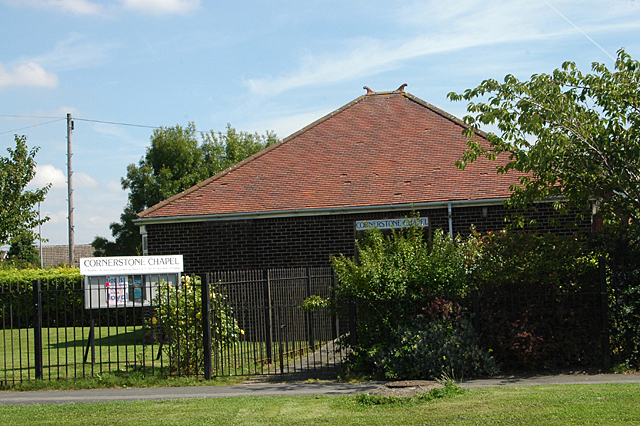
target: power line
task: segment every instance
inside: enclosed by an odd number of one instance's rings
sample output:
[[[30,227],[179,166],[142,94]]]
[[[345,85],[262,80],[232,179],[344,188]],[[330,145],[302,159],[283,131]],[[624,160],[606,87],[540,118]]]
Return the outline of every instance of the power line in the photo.
[[[54,117],[46,116],[18,115],[0,114],[0,117],[17,118],[30,118],[51,119],[55,119],[55,120],[30,126],[12,130],[1,132],[0,131],[0,135],[13,132],[31,128],[56,122],[61,121],[67,119],[65,118]],[[116,122],[110,121],[87,119],[74,117],[73,120],[76,121],[81,121],[108,124],[122,126],[134,127],[156,129],[161,128],[157,126],[152,126],[137,124]]]
[[[0,114],[0,117],[19,118],[30,118],[49,119],[56,119],[60,117],[46,116],[24,115],[16,115]]]
[[[43,123],[40,123],[25,127],[8,131],[0,132],[0,135],[14,132],[31,128],[49,124],[61,121],[66,119],[64,118],[60,118],[55,120]]]
[[[98,120],[86,119],[74,117],[73,120],[76,121],[82,121],[100,123],[101,123],[124,126],[139,127],[144,128],[159,129],[160,127],[155,126],[141,125],[137,124],[123,123],[107,121]]]

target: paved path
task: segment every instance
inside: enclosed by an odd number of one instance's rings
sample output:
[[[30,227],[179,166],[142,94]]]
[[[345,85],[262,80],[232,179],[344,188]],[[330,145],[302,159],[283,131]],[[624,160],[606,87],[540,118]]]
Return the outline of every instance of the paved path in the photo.
[[[80,403],[91,403],[115,401],[130,401],[161,400],[191,398],[206,398],[252,396],[292,396],[315,395],[353,395],[369,392],[383,385],[385,382],[342,383],[260,383],[250,382],[246,384],[227,386],[208,386],[163,388],[105,389],[62,391],[12,392],[0,392],[0,405],[53,404]],[[625,383],[637,383],[640,387],[640,375],[598,374],[600,375],[571,375],[516,377],[497,379],[484,379],[463,381],[459,383],[462,388],[471,388],[505,386],[522,386],[572,384]]]
[[[466,380],[458,382],[459,387],[470,389],[471,388],[513,386],[530,386],[549,385],[572,384],[592,384],[615,383],[636,383],[640,384],[640,374],[598,374],[588,375],[560,375],[540,376],[518,377],[511,377],[495,379],[486,379]]]
[[[74,391],[0,392],[0,405],[39,404],[88,403],[116,401],[132,401],[195,398],[235,397],[244,396],[292,396],[315,395],[354,395],[368,392],[382,386],[383,382],[352,383],[307,383],[274,384],[270,383],[258,384],[246,384],[227,386],[206,386],[159,388],[98,389]]]

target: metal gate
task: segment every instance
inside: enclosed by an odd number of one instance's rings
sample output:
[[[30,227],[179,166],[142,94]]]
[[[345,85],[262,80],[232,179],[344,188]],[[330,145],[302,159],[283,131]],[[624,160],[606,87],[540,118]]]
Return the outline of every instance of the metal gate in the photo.
[[[207,274],[213,292],[221,295],[228,304],[222,304],[220,299],[211,301],[212,316],[219,309],[233,309],[229,314],[235,318],[243,333],[238,344],[231,346],[219,345],[214,332],[213,339],[211,375],[245,374],[284,374],[305,371],[314,371],[331,368],[340,363],[345,355],[344,351],[339,350],[336,341],[339,337],[340,317],[324,308],[307,312],[301,308],[302,302],[311,295],[317,295],[323,298],[329,297],[336,283],[336,278],[331,268],[299,268],[225,272]]]

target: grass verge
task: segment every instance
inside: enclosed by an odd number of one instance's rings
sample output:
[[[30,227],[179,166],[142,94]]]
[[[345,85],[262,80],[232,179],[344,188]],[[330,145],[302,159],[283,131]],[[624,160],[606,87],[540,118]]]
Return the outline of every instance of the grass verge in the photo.
[[[249,397],[135,402],[115,402],[95,404],[75,404],[40,406],[8,406],[0,408],[0,424],[11,425],[55,424],[60,425],[111,424],[115,425],[146,424],[178,425],[201,424],[232,425],[371,425],[383,424],[404,425],[482,425],[486,424],[507,425],[560,425],[571,424],[594,425],[598,424],[617,425],[637,424],[640,414],[640,386],[633,384],[607,384],[603,385],[577,385],[489,388],[447,393],[438,398],[426,397],[407,400],[393,399],[371,399],[358,396]]]

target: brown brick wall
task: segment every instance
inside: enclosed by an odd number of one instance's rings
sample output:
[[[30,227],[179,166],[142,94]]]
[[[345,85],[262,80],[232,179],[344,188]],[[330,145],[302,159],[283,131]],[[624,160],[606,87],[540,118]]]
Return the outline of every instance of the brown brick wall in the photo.
[[[411,215],[408,210],[386,213],[372,213],[219,221],[147,225],[149,255],[176,254],[184,255],[186,273],[200,273],[211,271],[268,268],[303,267],[320,267],[329,265],[329,255],[355,256],[355,243],[354,222],[358,220],[405,217]],[[481,232],[503,229],[505,212],[503,206],[487,206],[487,215],[483,218],[482,207],[453,207],[452,213],[454,233],[468,233],[472,224]],[[532,217],[538,219],[542,226],[538,229],[563,234],[573,233],[577,229],[561,226],[551,227],[546,219],[553,213],[551,205],[542,205]],[[448,216],[446,208],[419,211],[420,217],[429,217],[431,229],[441,228],[448,232]],[[580,228],[585,231],[590,229],[590,221],[585,221]],[[572,222],[572,217],[566,217],[563,221],[568,224]]]

